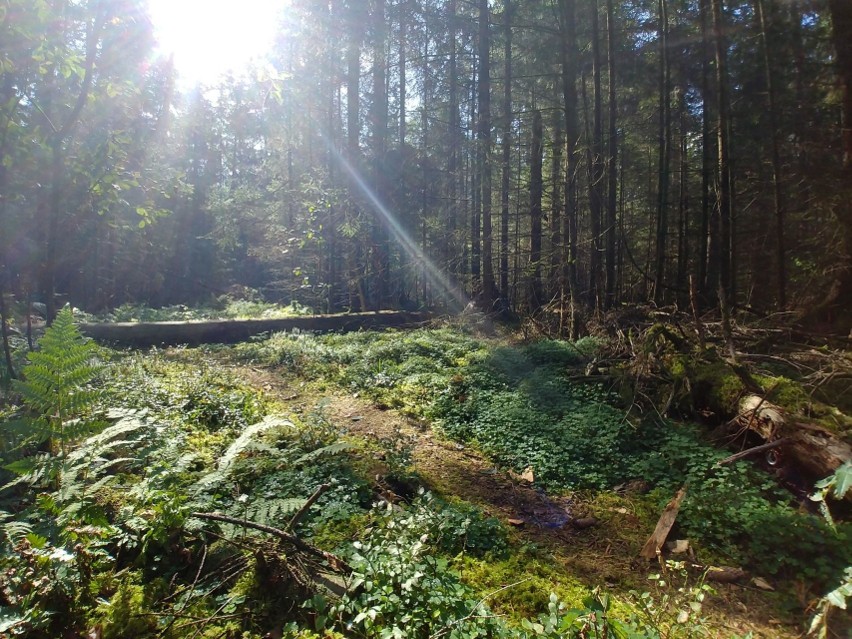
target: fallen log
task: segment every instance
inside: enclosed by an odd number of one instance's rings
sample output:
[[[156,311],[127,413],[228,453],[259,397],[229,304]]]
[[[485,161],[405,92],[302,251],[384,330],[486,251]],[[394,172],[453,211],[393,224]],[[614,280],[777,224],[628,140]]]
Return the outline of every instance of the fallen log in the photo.
[[[852,460],[852,446],[827,429],[817,425],[790,419],[782,408],[757,395],[748,395],[741,400],[739,413],[732,423],[736,427],[754,432],[768,443],[783,439],[783,443],[775,445],[788,462],[812,480],[818,480],[830,475],[845,462]]]
[[[378,311],[380,312],[303,316],[275,319],[188,321],[125,323],[84,323],[79,326],[83,334],[100,342],[136,347],[185,344],[194,345],[209,343],[238,343],[260,334],[296,330],[319,332],[349,332],[365,329],[413,327],[433,319],[433,314],[421,312]]]

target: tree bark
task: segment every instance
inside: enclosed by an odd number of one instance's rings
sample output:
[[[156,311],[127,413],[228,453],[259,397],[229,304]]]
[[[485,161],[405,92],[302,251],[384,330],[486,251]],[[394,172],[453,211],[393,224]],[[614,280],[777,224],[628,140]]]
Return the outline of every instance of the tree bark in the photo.
[[[841,174],[846,184],[852,183],[852,4],[847,0],[828,0],[832,23],[832,37],[836,53],[836,64],[841,93],[841,113],[842,121],[841,140],[843,156]],[[840,256],[841,264],[828,296],[814,309],[808,315],[815,318],[821,315],[826,319],[834,321],[844,332],[852,326],[852,316],[850,312],[848,300],[852,298],[852,202],[848,195],[839,198],[834,208],[834,214],[839,226],[842,240],[842,250],[844,254]]]
[[[542,204],[543,184],[542,165],[543,133],[542,116],[539,110],[533,111],[532,135],[530,151],[530,209],[531,231],[530,257],[529,270],[530,275],[528,291],[528,307],[531,313],[535,313],[541,308],[542,302],[541,263],[542,229]]]
[[[406,103],[407,99],[406,86],[407,79],[406,75],[407,53],[407,18],[406,11],[408,6],[407,2],[403,1],[398,5],[399,19],[399,37],[398,46],[399,68],[399,123],[398,127],[399,135],[399,148],[403,149],[405,145],[407,132],[406,111]]]
[[[701,73],[702,101],[702,160],[701,209],[698,252],[698,299],[703,308],[709,304],[715,284],[718,280],[717,269],[718,260],[709,251],[717,246],[718,228],[717,209],[711,201],[711,185],[715,171],[714,148],[715,144],[711,125],[714,102],[712,94],[711,71],[712,48],[709,22],[710,0],[699,0],[701,31],[701,55],[702,69]]]
[[[563,258],[563,280],[570,294],[570,322],[569,331],[570,337],[575,338],[579,332],[579,311],[580,301],[578,292],[577,269],[577,217],[576,184],[577,166],[576,147],[579,136],[579,126],[577,108],[578,99],[577,92],[577,50],[575,0],[559,0],[560,51],[562,71],[561,75],[566,138],[566,160],[565,209],[565,229],[563,234],[568,248]]]
[[[718,199],[719,221],[718,272],[718,290],[720,296],[724,296],[730,306],[730,295],[733,288],[733,274],[731,270],[731,211],[733,194],[732,190],[729,153],[729,110],[727,84],[727,45],[724,35],[723,0],[711,0],[716,68],[716,97],[718,170],[719,182]]]
[[[608,176],[607,180],[608,190],[605,240],[606,252],[606,270],[605,309],[610,309],[614,305],[616,286],[616,239],[617,213],[618,149],[616,75],[614,17],[613,0],[606,0],[607,21],[607,42],[609,119],[608,124],[608,151],[607,158]]]
[[[458,72],[457,67],[456,19],[457,7],[457,0],[449,0],[448,16],[450,52],[448,75],[449,95],[449,114],[447,127],[450,145],[448,163],[448,188],[447,217],[448,231],[446,260],[451,274],[457,276],[460,270],[460,261],[456,249],[456,232],[458,212],[458,142],[460,134],[459,117],[459,105],[457,79]]]
[[[771,144],[771,155],[775,234],[776,272],[776,292],[778,306],[782,309],[786,307],[787,301],[786,289],[787,285],[786,265],[785,230],[786,202],[784,194],[777,107],[776,102],[775,81],[771,62],[770,45],[764,0],[755,0],[756,10],[759,22],[766,91],[768,127]]]
[[[671,77],[669,61],[668,42],[669,24],[667,0],[658,0],[660,57],[659,94],[659,122],[658,135],[659,149],[658,172],[656,230],[655,274],[654,279],[654,302],[660,306],[664,300],[664,286],[668,233],[668,198],[670,182],[671,142]]]
[[[553,115],[553,137],[551,165],[551,185],[552,193],[551,200],[550,243],[549,293],[552,297],[559,294],[559,275],[561,267],[560,260],[562,249],[562,236],[563,208],[562,187],[564,183],[563,161],[564,139],[563,131],[564,116],[556,109]],[[554,101],[558,101],[557,95]]]
[[[600,289],[601,258],[603,254],[602,226],[604,165],[603,158],[603,120],[599,13],[597,0],[591,1],[592,56],[593,96],[593,127],[591,145],[590,192],[590,210],[592,242],[589,269],[589,291],[590,305],[596,309],[601,307],[603,302]]]
[[[386,0],[374,0],[372,21],[374,35],[373,50],[373,102],[371,108],[371,141],[373,160],[373,187],[375,195],[381,204],[386,204],[387,188],[384,177],[384,165],[387,148],[388,116],[388,107],[386,77],[387,70],[386,51],[387,28],[385,22]],[[384,307],[388,300],[390,277],[390,247],[388,223],[381,211],[374,211],[373,230],[373,272],[374,282],[371,306],[375,311]]]
[[[491,104],[490,95],[491,90],[490,73],[490,15],[488,0],[479,0],[479,64],[478,119],[477,134],[479,161],[482,215],[482,301],[485,308],[491,310],[495,301],[499,297],[494,278],[493,253],[492,196]]]
[[[504,119],[501,146],[501,225],[500,248],[500,293],[503,300],[504,306],[508,307],[510,297],[509,284],[509,240],[510,192],[510,172],[513,116],[512,111],[512,16],[513,6],[510,0],[505,0],[504,11],[504,69],[502,114]],[[556,220],[557,225],[562,221]]]

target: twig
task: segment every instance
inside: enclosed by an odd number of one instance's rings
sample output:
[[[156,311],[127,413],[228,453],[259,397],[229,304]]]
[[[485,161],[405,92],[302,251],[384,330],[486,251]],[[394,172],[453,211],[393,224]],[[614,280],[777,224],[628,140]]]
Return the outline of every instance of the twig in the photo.
[[[331,484],[325,483],[319,486],[315,492],[294,515],[286,526],[286,531],[293,531],[298,524],[308,511],[323,493],[330,489]]]
[[[474,614],[488,599],[501,592],[519,585],[531,579],[526,578],[504,586],[483,596],[471,609],[469,613],[464,617],[453,621],[449,623],[436,633],[430,635],[429,639],[437,639],[449,632],[452,628],[472,619],[485,618],[496,618],[498,615],[476,615]]]
[[[217,513],[192,512],[193,517],[237,525],[261,531],[274,536],[302,551],[325,560],[335,569],[348,575],[354,570],[347,562],[333,554],[319,549],[305,542],[296,536],[286,531],[262,524]]]
[[[721,466],[738,460],[751,455],[768,450],[776,448],[788,442],[790,438],[780,438],[780,439],[750,448],[730,456],[716,463],[716,466]]]
[[[193,598],[194,591],[197,585],[206,561],[208,551],[208,547],[205,543],[203,550],[203,554],[194,579],[192,583],[189,587],[189,596],[182,603],[179,610],[175,611],[175,615],[178,615],[182,613],[186,610]],[[164,637],[177,620],[177,616],[173,616],[170,622],[162,629],[158,635],[160,637]]]
[[[195,625],[201,625],[192,636],[193,639],[203,630],[205,625],[216,618],[238,595],[230,596],[212,615],[205,619],[189,622],[180,625],[175,629],[181,629],[185,627],[189,627]]]

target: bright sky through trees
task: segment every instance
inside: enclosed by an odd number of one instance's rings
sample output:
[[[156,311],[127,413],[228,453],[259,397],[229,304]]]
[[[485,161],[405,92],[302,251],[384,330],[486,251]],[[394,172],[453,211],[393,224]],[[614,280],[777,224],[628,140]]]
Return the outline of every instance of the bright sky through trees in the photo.
[[[282,8],[288,4],[288,0],[150,0],[151,14],[162,50],[165,55],[174,53],[176,66],[182,84],[209,84],[230,70],[238,72],[246,66],[251,59],[261,56],[271,45]]]

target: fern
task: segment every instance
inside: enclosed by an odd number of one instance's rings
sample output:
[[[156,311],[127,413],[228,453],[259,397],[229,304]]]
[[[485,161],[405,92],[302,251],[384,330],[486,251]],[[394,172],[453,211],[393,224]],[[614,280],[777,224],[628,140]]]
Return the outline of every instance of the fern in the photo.
[[[4,523],[0,527],[2,534],[9,546],[13,547],[33,533],[33,526],[27,522],[11,520]],[[12,516],[8,513],[0,510],[0,520],[5,520]]]
[[[22,396],[24,404],[33,416],[31,423],[30,440],[38,443],[49,441],[52,452],[65,451],[68,442],[79,437],[90,428],[91,424],[87,420],[99,394],[90,386],[102,368],[97,359],[97,346],[82,336],[74,322],[71,310],[66,306],[57,316],[54,322],[40,341],[40,350],[28,354],[28,363],[24,370],[24,380],[15,382],[14,387]]]
[[[261,442],[257,441],[258,436],[270,429],[276,427],[296,428],[290,421],[275,417],[267,417],[262,421],[247,428],[228,448],[217,464],[216,470],[204,476],[196,483],[195,488],[198,492],[213,489],[228,479],[232,467],[239,457],[245,452],[259,448],[268,448]]]
[[[296,460],[296,463],[303,463],[315,460],[324,455],[333,455],[353,448],[353,445],[347,442],[338,442],[333,444],[322,447],[309,452],[303,455]]]
[[[246,518],[254,522],[275,527],[282,527],[284,520],[298,511],[307,503],[307,499],[297,498],[283,498],[279,499],[265,499],[257,501],[248,508],[246,514]]]

